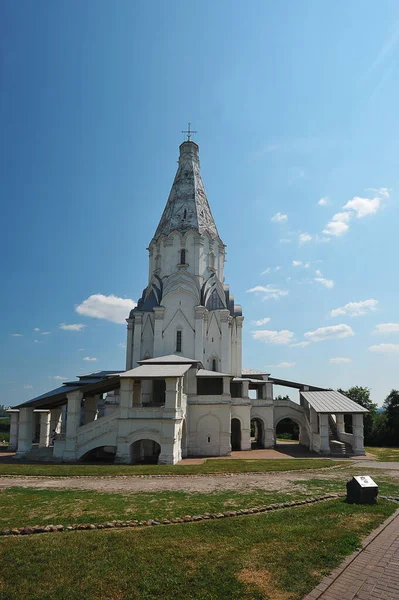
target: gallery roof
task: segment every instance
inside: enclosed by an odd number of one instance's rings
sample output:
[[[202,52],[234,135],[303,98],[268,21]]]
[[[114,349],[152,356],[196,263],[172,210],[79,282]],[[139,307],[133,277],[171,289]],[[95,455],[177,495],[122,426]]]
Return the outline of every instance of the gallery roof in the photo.
[[[332,390],[326,391],[311,391],[301,392],[300,394],[310,405],[317,413],[336,413],[340,414],[347,413],[367,413],[368,410],[345,396],[339,392]]]
[[[197,360],[177,355],[168,355],[159,357],[142,360],[137,362],[139,365],[156,364],[196,364],[200,362]]]
[[[199,369],[196,374],[197,377],[212,378],[229,377],[233,378],[233,375],[210,370],[203,369]]]
[[[120,378],[145,379],[167,378],[180,377],[184,375],[190,368],[192,364],[164,364],[142,364],[135,368],[125,372],[120,375]]]

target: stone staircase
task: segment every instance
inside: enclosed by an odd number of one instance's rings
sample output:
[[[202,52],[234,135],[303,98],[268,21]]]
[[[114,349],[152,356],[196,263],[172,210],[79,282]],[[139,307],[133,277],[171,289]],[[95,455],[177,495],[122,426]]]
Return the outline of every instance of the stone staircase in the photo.
[[[332,456],[346,456],[351,453],[351,449],[349,444],[339,441],[334,420],[330,416],[329,421],[329,438],[330,452]]]

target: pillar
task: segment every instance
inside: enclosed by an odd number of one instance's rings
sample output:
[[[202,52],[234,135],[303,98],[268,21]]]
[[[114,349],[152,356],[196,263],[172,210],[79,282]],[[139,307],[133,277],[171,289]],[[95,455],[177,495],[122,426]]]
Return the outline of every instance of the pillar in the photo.
[[[48,412],[44,412],[40,413],[40,428],[39,447],[48,447],[50,444],[50,423],[51,415],[49,410]]]
[[[336,427],[338,436],[339,438],[339,434],[344,433],[345,433],[344,415],[342,414],[336,414]]]
[[[230,387],[231,377],[223,377],[223,386],[222,399],[229,401],[230,400],[231,401]]]
[[[138,361],[140,360],[141,352],[141,347],[142,325],[142,317],[143,317],[142,313],[135,313],[134,324],[133,347],[132,368],[138,366]]]
[[[242,374],[242,329],[244,317],[240,316],[236,316],[237,330],[237,339],[236,362],[236,375],[241,378]]]
[[[363,415],[362,413],[352,414],[353,439],[353,453],[356,455],[365,455],[364,444],[364,434]]]
[[[203,356],[204,340],[204,318],[206,310],[204,306],[196,306],[195,309],[195,359],[199,361],[203,362],[204,358]]]
[[[154,343],[153,354],[155,357],[162,356],[163,352],[163,321],[164,317],[165,309],[164,307],[154,307],[153,312],[154,310]]]
[[[128,317],[127,322],[127,334],[126,357],[126,370],[129,370],[133,368],[132,360],[133,352],[133,343],[134,323],[134,319]]]
[[[245,399],[249,398],[249,381],[245,380],[243,381],[242,382],[242,398]]]
[[[83,397],[83,392],[77,390],[67,394],[67,413],[66,424],[65,445],[63,454],[63,458],[67,460],[76,460],[76,448],[77,442],[81,408],[81,404]]]
[[[18,440],[16,457],[25,455],[27,453],[32,449],[33,427],[33,416],[34,418],[33,408],[20,408],[19,419]]]
[[[329,431],[328,414],[323,413],[319,413],[319,423],[320,445],[320,451],[319,449],[320,454],[330,454]]]
[[[229,310],[225,309],[220,311],[221,331],[221,371],[224,373],[231,373],[231,338],[230,323],[231,319]]]
[[[98,394],[93,396],[89,396],[85,398],[84,407],[84,424],[86,424],[95,421],[97,418],[97,403],[100,397]]]
[[[178,377],[172,378],[165,378],[166,385],[165,402],[165,411],[171,411],[176,412],[178,403],[177,401],[178,391]]]
[[[19,411],[15,411],[10,413],[10,434],[9,441],[8,450],[17,450],[18,440],[19,418]]]

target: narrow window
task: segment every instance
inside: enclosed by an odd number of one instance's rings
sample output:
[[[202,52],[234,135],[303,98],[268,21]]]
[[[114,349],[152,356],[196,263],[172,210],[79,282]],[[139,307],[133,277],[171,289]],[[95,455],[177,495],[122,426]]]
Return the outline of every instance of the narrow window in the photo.
[[[181,352],[182,350],[182,331],[180,330],[179,329],[176,333],[176,352]]]
[[[184,249],[183,248],[180,252],[180,264],[185,264],[186,262],[186,250]]]
[[[216,372],[217,370],[217,368],[216,359],[212,359],[212,371]]]
[[[184,209],[183,220],[185,220],[187,216],[187,211],[188,210]]]
[[[211,439],[208,435],[207,441],[209,442],[207,443],[210,443]]]

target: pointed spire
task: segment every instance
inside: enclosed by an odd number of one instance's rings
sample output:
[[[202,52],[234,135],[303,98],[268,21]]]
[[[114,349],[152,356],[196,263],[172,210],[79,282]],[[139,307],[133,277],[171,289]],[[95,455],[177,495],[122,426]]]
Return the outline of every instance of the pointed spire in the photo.
[[[168,200],[153,239],[155,241],[162,235],[168,236],[174,229],[183,232],[193,228],[197,230],[200,235],[206,232],[213,238],[219,237],[216,225],[212,215],[200,173],[199,148],[197,144],[191,140],[183,142],[180,146],[180,154],[177,171]]]

